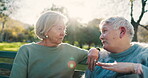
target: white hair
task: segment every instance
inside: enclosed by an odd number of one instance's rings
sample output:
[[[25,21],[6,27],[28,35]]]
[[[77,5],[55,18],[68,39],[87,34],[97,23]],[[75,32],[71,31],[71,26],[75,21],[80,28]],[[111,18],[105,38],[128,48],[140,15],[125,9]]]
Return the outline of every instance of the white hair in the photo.
[[[35,26],[35,32],[37,36],[39,39],[43,39],[46,38],[45,33],[46,33],[55,25],[59,24],[61,22],[65,22],[66,24],[67,18],[62,14],[57,12],[51,11],[49,12],[47,12],[41,15],[37,22]]]
[[[103,27],[101,26],[105,24],[113,26],[114,29],[118,29],[120,27],[125,27],[126,28],[128,33],[131,38],[132,39],[134,35],[134,28],[132,24],[124,18],[122,17],[111,17],[109,18],[104,20],[100,23],[100,27]]]

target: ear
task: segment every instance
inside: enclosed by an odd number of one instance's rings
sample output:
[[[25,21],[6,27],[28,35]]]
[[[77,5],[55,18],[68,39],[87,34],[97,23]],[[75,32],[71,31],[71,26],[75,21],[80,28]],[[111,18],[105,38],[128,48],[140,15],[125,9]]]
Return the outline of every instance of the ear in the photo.
[[[43,34],[46,36],[49,34],[47,32]]]
[[[126,28],[124,27],[120,27],[120,38],[121,38],[125,35],[126,31]]]

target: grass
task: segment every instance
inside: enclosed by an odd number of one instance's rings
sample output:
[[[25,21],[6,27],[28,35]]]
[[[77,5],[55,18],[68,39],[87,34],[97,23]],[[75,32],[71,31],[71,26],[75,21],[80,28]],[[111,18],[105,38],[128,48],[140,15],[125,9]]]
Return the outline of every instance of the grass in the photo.
[[[2,42],[4,43],[0,43],[0,51],[17,51],[21,45],[22,46],[23,44],[27,44],[25,43],[18,42],[10,43]]]

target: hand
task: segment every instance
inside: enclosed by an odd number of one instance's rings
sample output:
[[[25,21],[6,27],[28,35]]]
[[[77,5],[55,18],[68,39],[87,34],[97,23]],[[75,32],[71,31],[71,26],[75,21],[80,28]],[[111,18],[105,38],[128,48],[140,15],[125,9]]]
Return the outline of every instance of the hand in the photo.
[[[88,65],[88,69],[92,71],[93,71],[94,68],[97,61],[99,57],[99,50],[95,48],[91,48],[89,51],[87,63]]]
[[[100,66],[104,69],[110,70],[121,73],[129,73],[134,72],[134,63],[120,62],[109,63],[105,63],[97,62],[96,65]]]

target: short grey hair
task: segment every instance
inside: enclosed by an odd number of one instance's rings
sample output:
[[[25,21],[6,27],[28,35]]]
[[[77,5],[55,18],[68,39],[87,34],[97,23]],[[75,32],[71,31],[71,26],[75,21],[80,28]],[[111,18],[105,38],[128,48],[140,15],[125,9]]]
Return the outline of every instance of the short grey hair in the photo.
[[[66,15],[65,17],[63,14],[53,11],[48,11],[50,12],[47,12],[41,15],[38,20],[35,26],[35,34],[36,34],[38,38],[42,40],[42,39],[46,38],[45,33],[46,33],[55,25],[60,24],[58,23],[62,22],[66,23],[67,21]]]
[[[132,39],[134,35],[134,28],[132,24],[124,18],[122,17],[117,17],[119,16],[115,17],[111,17],[106,19],[102,21],[101,20],[100,27],[103,27],[101,26],[105,24],[113,26],[114,29],[118,29],[120,27],[125,27],[126,28],[128,33],[131,38]]]

